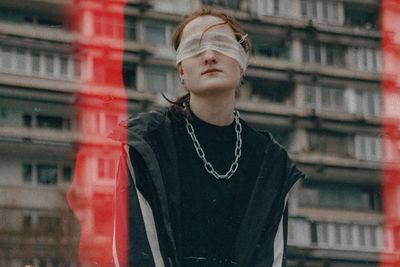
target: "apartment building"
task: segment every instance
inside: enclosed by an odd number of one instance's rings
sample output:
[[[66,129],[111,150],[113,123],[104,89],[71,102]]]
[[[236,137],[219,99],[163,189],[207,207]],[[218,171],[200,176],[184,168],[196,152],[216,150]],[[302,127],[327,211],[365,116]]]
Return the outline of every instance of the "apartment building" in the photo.
[[[383,103],[381,92],[381,34],[379,30],[380,2],[375,0],[128,0],[124,8],[125,24],[112,19],[118,1],[83,1],[78,7],[67,0],[13,1],[0,3],[0,162],[0,266],[75,266],[80,226],[66,203],[66,192],[73,178],[76,156],[75,144],[95,141],[82,139],[79,129],[85,128],[89,133],[105,135],[123,116],[117,112],[94,109],[78,119],[76,115],[77,95],[83,83],[104,89],[105,95],[114,93],[106,87],[112,83],[106,74],[119,66],[98,64],[105,57],[112,61],[112,53],[105,54],[95,49],[74,50],[76,43],[90,42],[119,51],[121,47],[118,39],[124,36],[124,81],[129,113],[164,107],[161,92],[174,97],[182,92],[174,65],[174,53],[170,45],[171,36],[182,16],[203,5],[208,5],[231,12],[242,23],[252,42],[252,54],[244,83],[239,92],[237,107],[245,119],[260,130],[269,130],[288,151],[309,178],[291,190],[290,206],[288,266],[337,267],[362,267],[378,266],[382,250],[391,259],[396,243],[393,235],[383,236],[383,216],[381,188],[384,155],[388,165],[400,158],[399,148],[389,144],[383,153],[381,131]],[[109,205],[118,153],[106,153],[102,156],[87,153],[88,198],[96,194],[106,195],[103,205]],[[84,212],[93,238],[100,241],[104,228],[89,209]],[[70,21],[64,19],[72,8],[80,10],[79,24],[82,31],[74,32]]]

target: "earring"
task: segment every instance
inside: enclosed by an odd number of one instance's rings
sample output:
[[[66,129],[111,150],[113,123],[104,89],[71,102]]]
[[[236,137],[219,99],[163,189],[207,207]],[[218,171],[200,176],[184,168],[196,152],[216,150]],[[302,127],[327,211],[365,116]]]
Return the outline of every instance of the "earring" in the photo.
[[[184,84],[184,80],[183,77],[180,81],[183,86]]]

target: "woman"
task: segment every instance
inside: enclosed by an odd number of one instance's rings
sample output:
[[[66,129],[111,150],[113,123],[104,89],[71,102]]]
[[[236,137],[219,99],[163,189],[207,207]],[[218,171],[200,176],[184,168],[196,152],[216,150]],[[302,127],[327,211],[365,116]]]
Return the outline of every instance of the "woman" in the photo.
[[[262,134],[256,131],[240,118],[239,112],[234,110],[236,91],[246,70],[250,45],[246,35],[237,21],[223,12],[203,8],[184,18],[178,27],[173,39],[174,46],[177,51],[177,68],[183,87],[189,92],[164,112],[149,112],[128,121],[128,139],[117,177],[115,221],[114,256],[116,266],[246,266],[285,266],[287,214],[287,194],[294,183],[305,175],[289,159],[287,153],[268,133]],[[123,193],[128,191],[126,200]]]

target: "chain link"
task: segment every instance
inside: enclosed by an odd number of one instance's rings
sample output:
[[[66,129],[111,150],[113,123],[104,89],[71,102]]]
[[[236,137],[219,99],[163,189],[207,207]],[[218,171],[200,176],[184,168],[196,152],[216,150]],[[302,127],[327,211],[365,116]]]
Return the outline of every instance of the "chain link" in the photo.
[[[206,171],[211,174],[217,179],[226,179],[226,180],[230,179],[233,174],[237,171],[239,165],[238,161],[241,155],[242,138],[241,138],[242,126],[239,119],[240,115],[238,111],[234,111],[235,124],[236,140],[236,146],[234,152],[235,156],[235,160],[231,165],[229,170],[225,174],[221,174],[217,173],[211,163],[207,161],[204,151],[201,147],[195,134],[194,129],[191,123],[186,119],[186,129],[192,140],[196,151],[199,157],[203,160]]]

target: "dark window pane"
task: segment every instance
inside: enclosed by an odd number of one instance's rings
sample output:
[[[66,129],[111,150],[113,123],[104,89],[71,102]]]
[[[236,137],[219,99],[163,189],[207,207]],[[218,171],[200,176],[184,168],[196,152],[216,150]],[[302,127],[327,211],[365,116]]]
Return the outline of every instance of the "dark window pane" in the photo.
[[[40,259],[39,262],[39,267],[47,267],[47,261],[43,259]]]
[[[74,62],[74,77],[76,78],[80,78],[81,76],[81,60],[77,59],[75,59]]]
[[[302,46],[303,52],[302,50],[303,56],[303,62],[307,62],[306,63],[310,62],[309,43],[305,42],[303,42],[303,48]]]
[[[39,128],[45,128],[58,129],[62,129],[63,125],[63,118],[58,116],[54,116],[38,115],[37,118],[37,124]]]
[[[125,20],[125,38],[129,40],[136,40],[136,22],[134,17],[129,17],[128,15]]]
[[[319,44],[315,44],[314,47],[314,56],[315,54],[314,62],[320,64],[321,62],[321,45]]]
[[[54,56],[52,55],[46,55],[45,60],[46,64],[45,65],[45,70],[46,74],[52,75],[54,72]]]
[[[341,229],[341,225],[339,224],[335,224],[334,230],[335,232],[335,243],[336,245],[340,245],[342,244]]]
[[[32,73],[35,74],[40,74],[40,54],[36,52],[35,52],[33,53],[32,54]]]
[[[16,54],[16,70],[21,73],[23,73],[25,72],[26,62],[26,54],[24,50],[22,49],[17,49]]]
[[[158,24],[149,24],[145,26],[145,41],[148,42],[152,44],[166,44],[165,27],[164,25]]]
[[[3,47],[2,52],[2,68],[7,70],[11,70],[12,66],[12,52],[11,48],[7,47]]]
[[[29,114],[24,114],[23,117],[23,125],[26,127],[31,127],[32,125],[32,116]]]
[[[31,183],[32,181],[32,165],[30,164],[24,164],[23,167],[23,182],[27,183]]]
[[[68,76],[68,58],[66,57],[61,57],[60,60],[60,72],[61,76]]]
[[[63,175],[63,182],[71,182],[72,180],[72,168],[67,166],[65,168],[64,166],[62,171]]]
[[[23,222],[22,229],[24,232],[27,232],[32,230],[32,217],[29,215],[25,215],[23,218]]]
[[[318,240],[317,228],[317,224],[314,222],[312,222],[311,225],[311,241],[313,244],[317,244]]]
[[[307,4],[306,0],[301,0],[301,14],[303,18],[306,18],[307,16]]]
[[[123,68],[123,77],[125,86],[131,88],[136,88],[136,65],[134,64],[128,63],[124,63]]]
[[[61,218],[56,217],[44,216],[40,216],[38,219],[38,229],[40,233],[47,235],[61,235],[62,233],[62,227],[61,222],[62,222]]]
[[[338,49],[336,48],[332,45],[327,45],[326,48],[326,54],[327,62],[325,62],[329,65],[334,65],[335,59],[334,60],[335,54],[335,49]]]
[[[98,161],[98,177],[100,178],[104,178],[105,176],[105,160],[103,158],[99,158]]]
[[[57,183],[57,167],[56,165],[44,164],[41,164],[37,165],[37,174],[38,184],[43,185],[56,185]]]

